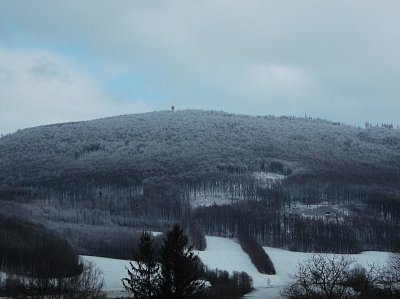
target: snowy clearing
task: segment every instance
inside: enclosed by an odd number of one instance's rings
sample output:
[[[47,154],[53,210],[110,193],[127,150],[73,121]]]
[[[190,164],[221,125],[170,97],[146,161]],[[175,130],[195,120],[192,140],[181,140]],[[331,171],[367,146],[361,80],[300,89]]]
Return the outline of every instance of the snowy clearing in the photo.
[[[238,198],[230,196],[222,192],[213,194],[208,192],[199,192],[195,194],[197,195],[191,194],[190,197],[190,203],[193,208],[200,207],[205,207],[215,205],[228,205],[232,204],[241,200],[243,200],[243,198]]]
[[[197,252],[203,262],[210,270],[214,269],[225,270],[231,273],[235,271],[239,272],[244,271],[248,273],[253,279],[254,287],[260,287],[267,286],[268,277],[270,280],[272,285],[278,285],[282,284],[279,277],[275,275],[268,275],[259,273],[251,261],[248,255],[244,252],[239,244],[233,240],[225,238],[206,236],[207,246],[207,250]]]
[[[190,203],[193,208],[204,206],[221,205],[227,205],[232,204],[241,200],[245,200],[245,197],[243,196],[243,192],[239,192],[240,186],[236,186],[236,191],[234,185],[234,189],[228,191],[228,190],[223,191],[219,190],[194,192],[194,191],[189,194],[189,199]],[[278,182],[286,178],[286,176],[280,174],[268,172],[253,172],[252,175],[256,181],[257,185],[263,188],[269,188]]]
[[[235,271],[246,271],[253,279],[254,287],[258,290],[246,297],[253,298],[265,298],[266,294],[270,298],[281,298],[278,291],[290,280],[289,275],[294,273],[299,262],[301,262],[311,257],[313,253],[294,252],[286,250],[269,247],[263,247],[274,264],[277,274],[275,275],[260,274],[251,262],[247,254],[243,251],[238,243],[231,239],[207,236],[207,249],[204,251],[196,251],[203,262],[209,269],[214,269],[225,270],[231,273]],[[121,296],[126,294],[123,290],[121,279],[128,275],[125,266],[129,266],[129,261],[89,256],[81,256],[85,260],[91,261],[103,271],[105,280],[104,290],[110,294]],[[390,254],[386,252],[367,251],[360,254],[353,254],[349,256],[355,259],[357,263],[366,266],[373,263],[380,264],[384,264]]]
[[[347,204],[331,204],[327,202],[322,202],[318,204],[304,204],[297,202],[291,205],[290,212],[292,213],[301,215],[302,217],[311,218],[315,219],[316,218],[334,221],[345,221],[345,219],[349,217],[351,213]]]
[[[273,182],[285,179],[286,177],[286,176],[281,174],[269,172],[254,172],[253,174],[254,178],[260,182],[265,184],[271,182],[271,181]]]

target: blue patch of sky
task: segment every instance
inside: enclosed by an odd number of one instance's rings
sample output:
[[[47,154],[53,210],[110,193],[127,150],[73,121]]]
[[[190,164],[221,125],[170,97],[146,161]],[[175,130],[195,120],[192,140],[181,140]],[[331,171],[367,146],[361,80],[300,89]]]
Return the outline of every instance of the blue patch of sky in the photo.
[[[99,84],[100,88],[111,95],[128,100],[139,100],[151,103],[167,101],[167,96],[163,95],[156,83],[160,79],[157,79],[160,70],[153,66],[149,66],[149,68],[144,70],[143,69],[136,72],[128,72],[124,71],[118,72],[114,72],[110,75],[104,73],[104,61],[108,61],[108,58],[87,49],[81,45],[78,46],[73,43],[55,41],[43,43],[34,41],[17,28],[8,28],[7,33],[14,32],[13,37],[8,39],[6,43],[0,43],[4,48],[19,50],[43,50],[52,52],[71,60],[79,67],[79,71],[85,74]],[[109,67],[113,64],[110,63]]]

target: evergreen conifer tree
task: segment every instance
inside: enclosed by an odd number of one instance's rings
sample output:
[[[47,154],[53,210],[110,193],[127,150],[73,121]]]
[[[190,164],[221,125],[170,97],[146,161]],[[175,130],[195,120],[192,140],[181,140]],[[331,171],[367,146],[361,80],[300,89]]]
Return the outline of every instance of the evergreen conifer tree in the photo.
[[[163,245],[161,248],[161,274],[160,297],[163,298],[173,298],[178,299],[189,298],[193,298],[201,295],[204,286],[200,279],[201,272],[199,259],[197,257],[193,252],[192,248],[188,246],[188,237],[184,234],[182,229],[176,224],[171,231],[167,233],[167,235]]]
[[[123,278],[122,280],[124,288],[130,293],[134,294],[134,298],[142,299],[155,298],[159,292],[160,272],[160,268],[156,260],[156,252],[153,240],[148,232],[143,232],[138,247],[138,251],[135,255],[134,262],[130,262],[131,269],[126,268],[128,272],[129,278]]]

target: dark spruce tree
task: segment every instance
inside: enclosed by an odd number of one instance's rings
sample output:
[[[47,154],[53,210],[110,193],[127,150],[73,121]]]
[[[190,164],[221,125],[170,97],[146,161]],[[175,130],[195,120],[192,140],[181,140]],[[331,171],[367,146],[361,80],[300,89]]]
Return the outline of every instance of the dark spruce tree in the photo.
[[[150,233],[146,232],[143,232],[138,246],[138,250],[135,255],[134,262],[130,262],[131,269],[126,268],[128,272],[128,278],[123,278],[122,280],[124,288],[130,293],[132,293],[134,298],[145,299],[152,298],[156,298],[159,292],[160,274],[160,268],[157,262],[157,254],[153,239],[151,237]]]
[[[171,231],[167,233],[167,235],[161,248],[161,273],[160,298],[173,298],[177,299],[190,298],[201,298],[204,287],[204,283],[200,280],[202,271],[200,262],[198,258],[193,252],[192,247],[189,247],[188,237],[183,232],[179,225],[175,225]]]

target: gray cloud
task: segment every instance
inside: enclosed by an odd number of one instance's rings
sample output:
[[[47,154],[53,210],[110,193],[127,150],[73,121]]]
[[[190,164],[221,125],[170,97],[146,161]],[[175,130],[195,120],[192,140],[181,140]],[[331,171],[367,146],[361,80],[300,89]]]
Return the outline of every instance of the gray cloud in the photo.
[[[356,0],[352,1],[227,1],[95,1],[51,1],[27,2],[1,1],[0,9],[0,40],[4,40],[5,46],[12,44],[72,45],[85,50],[99,60],[106,58],[113,67],[107,67],[112,74],[112,68],[124,68],[153,78],[147,85],[156,92],[155,108],[164,108],[173,103],[180,107],[206,108],[256,114],[286,114],[303,115],[306,110],[310,115],[361,125],[364,121],[379,122],[398,122],[400,87],[396,81],[400,74],[400,2],[387,0],[377,2]],[[51,69],[42,69],[40,74],[51,73]],[[14,36],[17,31],[21,36]]]
[[[151,109],[148,105],[140,101],[133,102],[122,99],[113,99],[101,90],[99,86],[89,78],[80,72],[77,67],[73,67],[70,62],[64,61],[63,57],[44,51],[9,51],[0,49],[0,95],[1,102],[0,117],[0,134],[9,133],[21,128],[58,122],[76,121],[128,113],[145,111]]]

